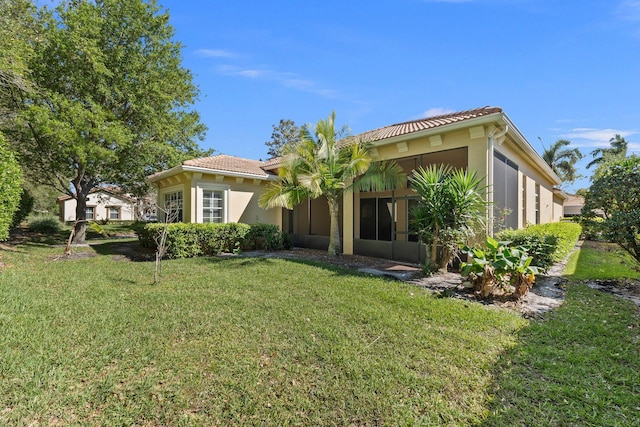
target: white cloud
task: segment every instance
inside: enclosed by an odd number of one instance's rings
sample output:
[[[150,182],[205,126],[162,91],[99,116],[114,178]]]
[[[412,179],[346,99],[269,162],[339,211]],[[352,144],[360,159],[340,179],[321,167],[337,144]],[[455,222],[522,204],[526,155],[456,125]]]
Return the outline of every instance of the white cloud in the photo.
[[[610,147],[610,139],[614,137],[617,134],[625,138],[629,142],[628,147],[629,152],[640,153],[640,143],[631,141],[630,141],[628,137],[639,133],[634,130],[624,130],[607,128],[603,129],[595,128],[575,128],[559,136],[571,141],[573,146],[589,149],[604,148]]]
[[[450,109],[442,107],[434,107],[425,111],[422,115],[424,118],[437,116],[449,114],[455,112],[455,110]]]
[[[244,68],[233,65],[221,65],[216,68],[222,74],[232,76],[237,76],[254,79],[258,79],[269,82],[273,82],[282,86],[318,95],[329,99],[337,97],[337,92],[331,89],[326,89],[319,87],[317,83],[311,80],[299,78],[294,73],[283,72],[272,70],[266,67],[254,68]]]
[[[640,0],[622,0],[615,9],[615,13],[621,18],[628,21],[639,22],[640,20]]]
[[[232,52],[226,50],[220,49],[199,49],[194,52],[199,56],[203,57],[218,58],[235,58],[239,56]]]

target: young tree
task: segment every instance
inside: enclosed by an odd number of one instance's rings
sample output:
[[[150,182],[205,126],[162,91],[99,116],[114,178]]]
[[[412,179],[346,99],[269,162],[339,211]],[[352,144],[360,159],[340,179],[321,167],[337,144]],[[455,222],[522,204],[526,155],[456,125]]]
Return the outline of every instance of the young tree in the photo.
[[[22,191],[22,184],[21,171],[18,163],[8,144],[0,132],[0,241],[8,239],[9,233],[9,229],[13,221],[14,214],[19,205]]]
[[[482,181],[475,172],[453,169],[447,165],[430,165],[425,168],[420,167],[409,176],[410,187],[420,196],[417,208],[412,212],[419,237],[426,243],[431,245],[429,270],[437,269],[444,270],[459,250],[458,246],[467,242],[483,224],[487,205],[483,197],[484,189],[480,185]],[[438,246],[442,248],[438,254]]]
[[[86,198],[91,190],[103,184],[117,184],[126,191],[139,194],[147,190],[143,179],[150,173],[176,165],[185,158],[209,154],[200,151],[195,140],[203,137],[205,130],[196,111],[189,109],[199,94],[190,72],[181,66],[181,44],[173,40],[174,32],[169,23],[169,16],[152,0],[75,0],[62,2],[54,14],[44,8],[39,15],[43,28],[42,39],[33,45],[35,52],[29,63],[30,79],[39,89],[31,92],[21,91],[12,96],[18,116],[9,132],[19,151],[22,164],[27,165],[34,181],[54,186],[77,200],[75,242],[84,241],[86,225]]]
[[[603,226],[605,236],[617,244],[640,262],[640,185],[640,157],[632,156],[627,158],[613,162],[603,164],[599,174],[594,180],[586,196],[583,214],[590,215],[597,209],[604,213],[605,219]]]
[[[595,165],[595,166],[600,165],[609,161],[614,161],[627,157],[628,142],[617,133],[614,137],[609,140],[611,147],[607,148],[598,148],[591,153],[594,158],[586,167],[589,168]]]
[[[295,145],[300,141],[300,136],[301,128],[295,125],[294,121],[287,119],[281,119],[278,125],[272,125],[273,129],[270,141],[265,142],[265,146],[269,147],[268,154],[271,158],[282,156],[293,150]]]
[[[570,145],[570,141],[562,139],[557,141],[547,149],[545,149],[542,156],[544,160],[553,170],[563,182],[572,183],[581,176],[577,172],[575,165],[577,161],[583,158],[582,153],[576,148],[571,149],[562,147],[567,147]]]
[[[301,141],[295,146],[295,150],[287,156],[279,170],[280,181],[270,185],[262,195],[259,202],[262,207],[285,207],[290,209],[305,200],[326,196],[330,217],[330,240],[328,248],[329,255],[341,255],[339,224],[338,220],[340,200],[344,193],[357,185],[365,191],[381,191],[401,187],[406,180],[401,168],[395,162],[385,162],[373,163],[369,153],[370,145],[353,140],[337,141],[348,132],[346,128],[335,130],[335,111],[325,120],[320,120],[313,129],[311,125],[306,125],[301,132]]]

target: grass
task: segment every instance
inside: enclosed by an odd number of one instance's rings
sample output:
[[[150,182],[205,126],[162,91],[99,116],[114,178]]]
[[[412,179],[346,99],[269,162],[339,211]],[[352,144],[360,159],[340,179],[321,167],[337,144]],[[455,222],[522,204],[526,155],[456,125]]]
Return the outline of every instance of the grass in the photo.
[[[478,304],[434,297],[411,286],[314,265],[274,259],[198,259],[165,261],[163,286],[152,286],[152,264],[115,261],[108,254],[70,261],[50,261],[56,251],[38,244],[1,253],[8,266],[0,270],[0,347],[3,353],[0,363],[0,424],[197,425],[262,424],[332,425],[337,424],[474,424],[486,415],[492,362],[515,342],[513,332],[527,323],[513,312],[488,310]]]
[[[527,321],[511,311],[487,309],[479,304],[433,296],[417,288],[317,264],[274,259],[210,258],[165,261],[162,286],[152,286],[153,263],[116,261],[106,241],[101,247],[79,249],[96,253],[90,258],[54,262],[61,251],[36,242],[0,252],[0,335],[0,425],[454,425],[640,425],[639,309],[626,301],[579,285],[569,285],[566,305],[542,319]]]
[[[634,259],[615,244],[601,242],[585,241],[580,251],[576,251],[571,257],[564,272],[565,276],[573,280],[602,279],[600,280],[615,279],[624,279],[624,278],[640,280],[640,267]]]

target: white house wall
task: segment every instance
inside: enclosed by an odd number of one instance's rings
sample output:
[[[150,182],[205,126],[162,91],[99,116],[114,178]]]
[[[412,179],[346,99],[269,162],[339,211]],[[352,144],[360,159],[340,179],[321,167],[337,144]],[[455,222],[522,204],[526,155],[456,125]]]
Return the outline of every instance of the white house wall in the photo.
[[[87,207],[94,207],[94,220],[102,220],[109,219],[109,207],[118,207],[120,210],[120,216],[119,220],[126,220],[130,221],[135,219],[135,211],[134,204],[104,192],[98,192],[89,194],[87,201]],[[76,209],[77,203],[75,199],[68,199],[63,202],[61,212],[61,219],[66,222],[72,221],[76,221]]]

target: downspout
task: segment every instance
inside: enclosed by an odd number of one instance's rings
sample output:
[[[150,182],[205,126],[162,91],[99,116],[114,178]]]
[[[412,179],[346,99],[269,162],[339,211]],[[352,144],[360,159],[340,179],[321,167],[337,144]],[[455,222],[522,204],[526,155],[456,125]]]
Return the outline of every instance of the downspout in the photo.
[[[506,123],[504,130],[499,132],[494,131],[489,133],[487,143],[487,201],[489,205],[489,209],[487,211],[487,231],[490,236],[493,236],[493,223],[494,211],[493,207],[494,197],[493,193],[494,179],[494,150],[495,142],[499,140],[508,132],[509,128]]]

